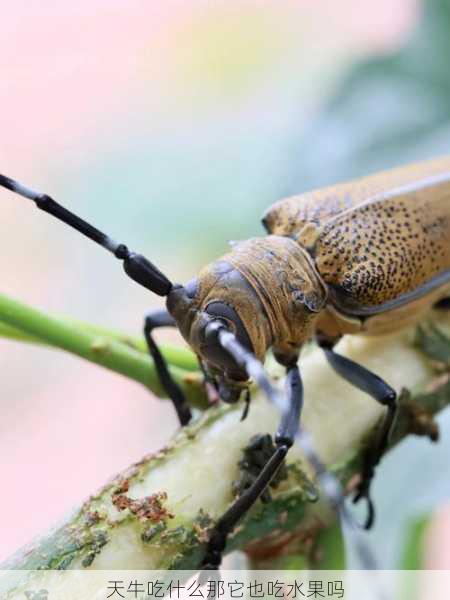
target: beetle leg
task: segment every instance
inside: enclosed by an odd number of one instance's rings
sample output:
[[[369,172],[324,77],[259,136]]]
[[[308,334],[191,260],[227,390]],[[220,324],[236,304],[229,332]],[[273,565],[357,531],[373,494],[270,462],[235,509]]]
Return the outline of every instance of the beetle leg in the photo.
[[[167,393],[173,404],[180,422],[182,426],[186,425],[191,419],[192,414],[184,394],[172,377],[168,368],[165,360],[152,336],[153,329],[160,327],[171,327],[176,326],[174,319],[166,309],[152,311],[146,315],[144,326],[144,334],[150,354],[153,359],[160,381],[164,389]]]
[[[361,482],[358,487],[354,502],[358,501],[362,498],[366,498],[368,505],[368,516],[364,527],[368,529],[372,526],[374,519],[374,510],[373,503],[370,497],[370,485],[374,475],[374,470],[388,446],[391,434],[397,413],[398,406],[397,401],[397,395],[394,389],[378,376],[362,366],[349,359],[334,352],[332,343],[322,336],[318,336],[317,340],[319,345],[323,350],[329,363],[337,373],[350,383],[373,398],[382,405],[387,407],[387,412],[374,444],[367,450],[364,460]]]
[[[207,547],[205,555],[200,567],[203,570],[218,569],[221,563],[222,555],[226,545],[227,536],[231,533],[239,520],[244,516],[266,489],[282,464],[289,449],[292,445],[298,431],[300,415],[303,403],[303,388],[298,367],[294,365],[287,369],[286,385],[287,389],[287,409],[281,418],[275,438],[276,449],[250,487],[246,489],[218,521],[211,534]]]

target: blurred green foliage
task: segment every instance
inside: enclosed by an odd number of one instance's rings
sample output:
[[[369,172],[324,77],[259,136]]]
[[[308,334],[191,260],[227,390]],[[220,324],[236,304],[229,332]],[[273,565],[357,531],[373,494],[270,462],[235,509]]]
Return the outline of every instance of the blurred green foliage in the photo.
[[[261,213],[273,202],[284,196],[398,164],[448,152],[450,136],[450,70],[448,66],[450,50],[450,5],[448,0],[428,0],[424,6],[424,18],[406,46],[394,54],[374,57],[354,64],[341,79],[333,96],[318,107],[305,129],[305,97],[310,104],[310,82],[298,74],[298,87],[291,83],[296,74],[291,72],[273,81],[273,98],[266,92],[235,109],[225,105],[173,125],[159,128],[151,113],[139,117],[140,128],[131,128],[130,136],[116,139],[110,152],[90,156],[81,173],[61,176],[61,198],[113,234],[134,243],[159,264],[169,266],[174,277],[182,279],[195,275],[199,268],[227,250],[227,240],[244,238],[264,233],[259,221]],[[297,94],[297,114],[292,111],[286,97]]]
[[[431,519],[431,515],[422,515],[424,516],[417,517],[410,522],[406,530],[403,554],[400,561],[399,568],[406,570],[417,570],[424,569],[424,548],[425,536]]]
[[[423,15],[419,26],[402,49],[390,55],[373,57],[355,64],[342,79],[334,95],[296,141],[292,168],[293,178],[286,190],[289,194],[312,187],[332,184],[340,180],[363,175],[400,164],[429,158],[450,152],[450,0],[427,0],[423,5]]]
[[[344,570],[346,567],[346,556],[343,533],[339,522],[337,521],[334,525],[325,529],[320,532],[316,541],[317,553],[316,561],[309,565],[309,568],[319,570]]]

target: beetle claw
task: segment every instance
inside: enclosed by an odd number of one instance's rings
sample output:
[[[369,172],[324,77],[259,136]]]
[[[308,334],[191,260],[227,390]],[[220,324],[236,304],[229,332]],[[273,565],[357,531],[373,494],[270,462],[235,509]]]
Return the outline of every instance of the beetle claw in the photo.
[[[373,525],[375,517],[375,511],[374,504],[370,496],[368,489],[360,489],[357,493],[353,500],[354,504],[358,503],[361,499],[365,499],[367,504],[367,515],[366,519],[364,523],[361,527],[366,530],[371,529]]]

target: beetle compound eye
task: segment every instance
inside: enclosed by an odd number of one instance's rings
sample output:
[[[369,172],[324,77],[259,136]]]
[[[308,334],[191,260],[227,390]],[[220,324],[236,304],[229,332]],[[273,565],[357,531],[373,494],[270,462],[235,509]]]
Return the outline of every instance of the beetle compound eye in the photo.
[[[229,327],[236,336],[239,341],[243,345],[249,350],[253,352],[253,347],[250,338],[242,320],[234,309],[229,305],[223,302],[215,301],[209,304],[206,309],[206,313],[210,315],[224,320],[224,321],[231,326]]]

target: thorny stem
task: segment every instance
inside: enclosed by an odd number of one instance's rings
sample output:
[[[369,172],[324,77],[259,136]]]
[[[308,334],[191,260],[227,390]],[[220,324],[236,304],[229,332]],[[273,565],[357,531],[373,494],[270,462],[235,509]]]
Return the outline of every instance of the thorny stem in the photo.
[[[124,335],[107,329],[48,314],[0,294],[0,336],[27,342],[47,345],[59,348],[121,374],[142,384],[158,396],[164,396],[153,362],[146,352],[143,340]],[[205,407],[205,398],[202,386],[202,375],[196,369],[195,357],[190,351],[179,348],[163,347],[162,350],[171,368],[172,375],[185,392],[193,406]]]

